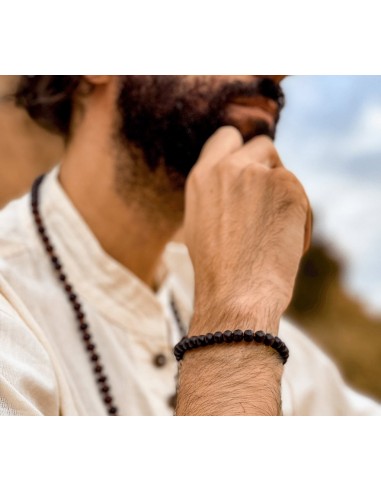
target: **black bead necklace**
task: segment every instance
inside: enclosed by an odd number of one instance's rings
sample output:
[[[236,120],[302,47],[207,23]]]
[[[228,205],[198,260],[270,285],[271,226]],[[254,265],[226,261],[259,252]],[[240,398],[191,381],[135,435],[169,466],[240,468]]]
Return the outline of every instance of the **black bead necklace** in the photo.
[[[62,264],[48,235],[47,231],[40,214],[39,205],[39,188],[45,176],[41,176],[33,184],[31,195],[31,204],[34,220],[38,233],[51,262],[58,279],[62,285],[65,293],[74,313],[77,323],[80,335],[84,344],[84,347],[89,356],[97,386],[108,415],[113,416],[118,415],[118,409],[115,405],[107,375],[101,362],[101,358],[95,344],[80,300],[65,272]]]
[[[52,264],[55,273],[63,288],[69,302],[73,310],[78,327],[85,349],[89,356],[95,378],[96,383],[108,415],[113,416],[118,416],[118,409],[115,405],[110,386],[104,367],[101,362],[101,358],[93,339],[81,302],[73,286],[64,270],[64,268],[49,237],[44,223],[40,213],[39,202],[39,192],[40,186],[45,176],[41,175],[33,184],[31,194],[31,206],[35,224],[40,238]],[[171,295],[170,300],[171,308],[181,336],[185,337],[187,333],[187,329],[182,320],[173,295]],[[170,405],[175,407],[176,393],[170,400]]]

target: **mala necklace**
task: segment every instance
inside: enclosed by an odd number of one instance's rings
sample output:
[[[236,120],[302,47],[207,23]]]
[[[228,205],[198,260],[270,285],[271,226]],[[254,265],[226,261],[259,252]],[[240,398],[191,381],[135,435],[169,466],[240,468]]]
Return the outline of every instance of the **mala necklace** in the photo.
[[[108,416],[118,416],[118,409],[115,404],[110,385],[105,369],[101,362],[101,358],[93,339],[87,319],[80,300],[65,272],[62,264],[48,235],[47,231],[40,213],[39,202],[39,192],[40,186],[45,176],[41,175],[33,184],[31,194],[31,208],[38,234],[49,257],[57,278],[62,285],[63,289],[72,308],[76,319],[80,335],[84,344],[84,348],[88,354],[90,363],[94,374],[96,383],[107,412]],[[172,311],[182,337],[186,335],[187,330],[181,319],[180,315],[173,296],[171,296],[170,302]],[[174,407],[176,394],[170,400],[170,404]]]

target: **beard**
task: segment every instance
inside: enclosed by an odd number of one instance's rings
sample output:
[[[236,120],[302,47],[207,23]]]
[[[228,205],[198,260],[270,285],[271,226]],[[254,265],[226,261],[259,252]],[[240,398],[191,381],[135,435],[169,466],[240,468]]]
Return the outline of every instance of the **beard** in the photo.
[[[276,125],[280,112],[284,105],[284,95],[279,85],[269,78],[254,79],[250,82],[236,81],[228,81],[215,88],[211,82],[214,77],[196,77],[192,83],[187,84],[187,77],[177,76],[123,76],[121,80],[117,101],[118,119],[116,137],[119,143],[127,149],[134,149],[134,154],[142,156],[146,166],[152,172],[163,166],[174,188],[183,188],[186,178],[197,160],[205,142],[219,127],[226,125],[232,125],[240,129],[236,123],[230,119],[226,111],[227,104],[235,98],[262,96],[276,102],[278,109],[275,125],[271,125],[263,119],[253,120],[243,134],[244,141],[263,134],[274,138]]]

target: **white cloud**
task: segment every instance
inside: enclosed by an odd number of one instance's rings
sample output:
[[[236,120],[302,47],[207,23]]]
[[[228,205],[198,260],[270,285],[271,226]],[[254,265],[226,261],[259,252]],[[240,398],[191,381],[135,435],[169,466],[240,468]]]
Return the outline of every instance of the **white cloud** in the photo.
[[[368,81],[361,77],[352,79],[350,84],[339,84],[335,77],[329,90],[330,81],[328,77],[323,80],[321,87],[316,79],[312,81],[310,87],[303,87],[311,82],[307,79],[295,79],[289,99],[290,105],[280,128],[278,143],[278,148],[286,166],[296,174],[303,183],[310,198],[316,215],[316,233],[325,238],[344,259],[347,270],[345,278],[349,291],[356,295],[374,312],[381,313],[381,173],[377,166],[377,155],[381,166],[381,104],[364,89]],[[327,115],[328,94],[334,106],[332,121]],[[296,104],[300,92],[304,100],[311,95],[310,104],[300,101]],[[324,105],[319,112],[317,104],[320,100]],[[340,110],[341,114],[337,116],[335,112]],[[343,97],[343,87],[346,92]]]
[[[341,143],[342,145],[345,139],[345,150],[349,153],[355,154],[357,156],[365,153],[366,154],[377,151],[381,153],[381,104],[376,105],[370,101],[368,104],[363,106],[362,110],[359,117],[355,122],[349,134],[345,135]]]

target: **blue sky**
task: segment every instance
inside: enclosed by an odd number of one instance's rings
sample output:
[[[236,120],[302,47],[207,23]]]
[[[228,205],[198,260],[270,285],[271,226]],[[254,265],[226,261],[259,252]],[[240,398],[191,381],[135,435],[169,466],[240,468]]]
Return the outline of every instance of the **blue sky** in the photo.
[[[305,187],[313,206],[315,219],[315,235],[324,238],[344,260],[346,265],[345,281],[349,291],[362,299],[371,312],[381,313],[381,76],[296,76],[285,79],[283,86],[288,100],[280,122],[276,143],[285,166],[297,175]]]

